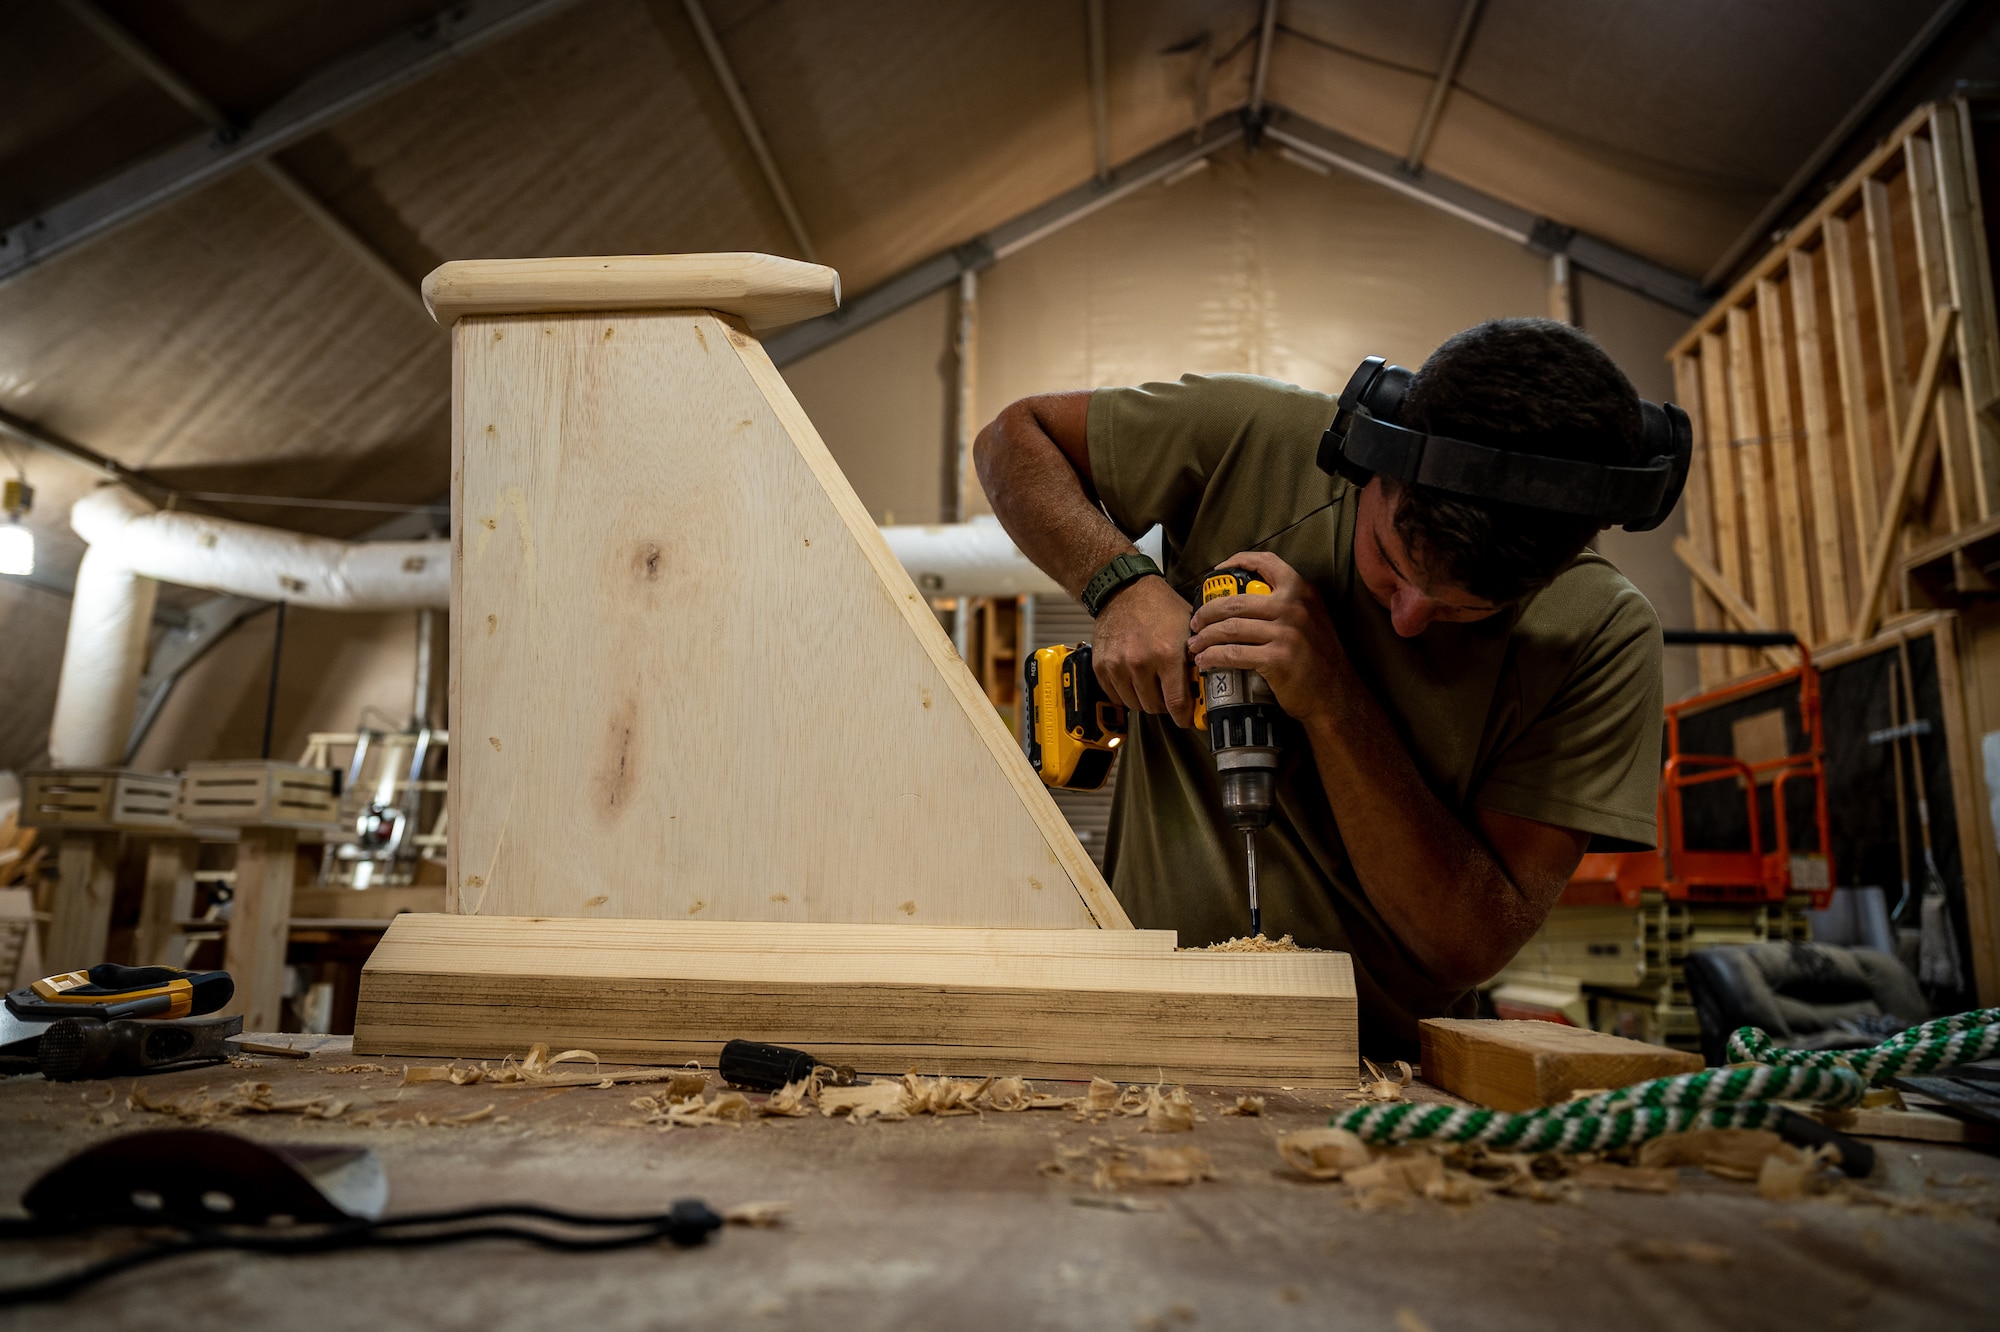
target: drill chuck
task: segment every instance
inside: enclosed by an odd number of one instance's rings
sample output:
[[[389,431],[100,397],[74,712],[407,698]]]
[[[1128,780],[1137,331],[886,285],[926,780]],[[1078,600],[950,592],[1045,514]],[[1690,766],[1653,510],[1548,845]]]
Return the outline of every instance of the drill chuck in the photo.
[[[1273,803],[1273,769],[1259,767],[1226,768],[1220,773],[1222,806],[1230,827],[1240,831],[1260,829],[1271,824]]]

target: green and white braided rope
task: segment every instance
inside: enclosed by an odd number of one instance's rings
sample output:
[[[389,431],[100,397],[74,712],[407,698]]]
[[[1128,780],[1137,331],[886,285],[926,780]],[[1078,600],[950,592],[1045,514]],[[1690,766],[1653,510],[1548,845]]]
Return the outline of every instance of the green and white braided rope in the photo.
[[[1429,1106],[1405,1102],[1357,1108],[1330,1121],[1369,1142],[1387,1144],[1421,1141],[1476,1142],[1502,1150],[1577,1152],[1615,1149],[1668,1133],[1715,1127],[1755,1128],[1777,1121],[1781,1100],[1833,1106],[1853,1105],[1865,1094],[1865,1085],[1850,1068],[1746,1066],[1704,1071],[1648,1081],[1544,1109],[1511,1114],[1477,1107]]]
[[[1870,1085],[1979,1059],[2000,1048],[2000,1009],[1983,1009],[1927,1022],[1866,1051],[1795,1051],[1776,1048],[1766,1033],[1754,1027],[1739,1028],[1728,1041],[1733,1066],[1653,1080],[1555,1106],[1520,1113],[1404,1102],[1366,1106],[1334,1117],[1330,1123],[1374,1144],[1426,1141],[1475,1142],[1505,1150],[1574,1152],[1611,1150],[1668,1133],[1720,1127],[1756,1128],[1776,1124],[1784,1113],[1780,1101],[1838,1109],[1860,1103]]]
[[[1870,1049],[1859,1051],[1804,1051],[1775,1048],[1767,1034],[1757,1027],[1741,1027],[1730,1036],[1729,1053],[1734,1060],[1793,1067],[1851,1068],[1873,1085],[1882,1085],[1899,1076],[1917,1075],[1983,1058],[2000,1048],[2000,1009],[1982,1009],[1934,1020],[1911,1028]]]

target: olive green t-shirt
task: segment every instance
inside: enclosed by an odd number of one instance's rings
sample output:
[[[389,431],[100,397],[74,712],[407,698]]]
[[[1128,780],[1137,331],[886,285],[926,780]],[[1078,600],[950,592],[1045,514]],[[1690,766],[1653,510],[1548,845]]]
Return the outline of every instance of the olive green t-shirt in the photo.
[[[1356,668],[1388,713],[1430,789],[1463,819],[1479,806],[1589,833],[1597,850],[1653,846],[1662,711],[1661,634],[1652,606],[1605,558],[1586,550],[1526,600],[1478,623],[1432,625],[1415,639],[1397,636],[1386,612],[1355,575],[1352,554],[1359,489],[1316,468],[1316,448],[1337,407],[1332,397],[1260,377],[1186,375],[1178,382],[1098,390],[1088,405],[1088,444],[1094,485],[1109,516],[1128,535],[1163,526],[1166,580],[1193,603],[1202,576],[1240,550],[1268,551],[1284,559],[1319,590]],[[1120,763],[1105,866],[1113,889],[1137,926],[1177,929],[1182,945],[1202,945],[1248,932],[1243,838],[1225,823],[1207,733],[1180,729],[1168,716],[1136,715]],[[1434,980],[1389,929],[1357,880],[1302,732],[1290,728],[1281,762],[1273,823],[1258,834],[1261,908],[1265,932],[1352,954],[1359,988],[1364,1048],[1387,1051],[1415,1040],[1417,1018],[1466,1011],[1466,992]]]

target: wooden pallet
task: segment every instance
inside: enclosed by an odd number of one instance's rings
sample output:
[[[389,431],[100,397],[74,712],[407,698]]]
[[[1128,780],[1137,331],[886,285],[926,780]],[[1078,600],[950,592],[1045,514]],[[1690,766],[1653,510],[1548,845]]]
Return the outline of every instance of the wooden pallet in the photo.
[[[247,826],[317,830],[336,825],[340,816],[335,772],[270,761],[206,761],[189,763],[181,785],[180,819],[189,826]]]
[[[723,1042],[739,1037],[788,1045],[865,1072],[894,1075],[910,1070],[961,1074],[1347,1088],[1357,1084],[1358,1045],[1353,971],[1344,953],[1178,953],[1172,932],[664,921],[594,921],[401,914],[363,970],[354,1049],[368,1054],[493,1057],[525,1051],[534,1042],[589,1049],[609,1061],[674,1065],[692,1059],[712,1067]]]
[[[176,824],[176,803],[181,783],[177,776],[111,768],[70,768],[30,771],[25,776],[19,821],[22,826],[75,830],[170,828]]]

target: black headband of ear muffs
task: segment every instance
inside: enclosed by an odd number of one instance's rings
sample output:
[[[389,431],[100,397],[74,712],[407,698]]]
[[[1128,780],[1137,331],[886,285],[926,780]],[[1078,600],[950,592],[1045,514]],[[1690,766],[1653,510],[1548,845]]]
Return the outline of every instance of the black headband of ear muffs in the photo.
[[[1617,467],[1496,448],[1406,428],[1396,423],[1414,376],[1410,370],[1370,356],[1357,368],[1340,396],[1337,416],[1320,441],[1317,458],[1320,469],[1363,485],[1376,474],[1479,500],[1596,519],[1639,533],[1658,527],[1672,512],[1686,483],[1693,446],[1689,418],[1679,406],[1641,401],[1645,465]]]

